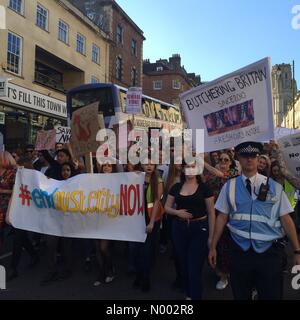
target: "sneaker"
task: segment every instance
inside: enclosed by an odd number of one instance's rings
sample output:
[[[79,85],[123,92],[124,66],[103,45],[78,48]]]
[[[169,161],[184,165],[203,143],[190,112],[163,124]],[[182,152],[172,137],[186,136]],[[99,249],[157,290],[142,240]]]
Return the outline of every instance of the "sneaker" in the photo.
[[[252,300],[258,300],[258,293],[256,289],[253,289],[252,292]]]
[[[93,285],[95,287],[97,287],[101,285],[101,281],[100,280],[96,280]]]
[[[107,284],[112,282],[115,278],[115,276],[107,276],[105,279],[105,283],[107,283]]]
[[[190,301],[193,300],[189,297],[186,297],[185,299],[186,301]]]
[[[228,285],[228,281],[227,279],[223,280],[221,278],[221,281],[220,279],[216,285],[216,289],[219,290],[224,290]]]

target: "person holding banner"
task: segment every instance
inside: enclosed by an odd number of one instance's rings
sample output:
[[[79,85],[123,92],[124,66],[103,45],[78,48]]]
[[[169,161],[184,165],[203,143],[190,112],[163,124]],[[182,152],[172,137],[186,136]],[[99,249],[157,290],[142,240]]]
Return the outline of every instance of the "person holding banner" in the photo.
[[[9,152],[5,151],[1,151],[0,154],[0,248],[1,250],[4,240],[4,231],[6,215],[14,184],[16,172],[16,161]]]
[[[104,239],[98,240],[99,256],[99,273],[98,277],[94,283],[95,288],[103,283],[109,283],[113,281],[115,277],[115,268],[113,264],[112,258],[111,247],[112,241]],[[114,165],[108,162],[101,165],[97,162],[97,169],[100,174],[105,174],[116,173],[118,168]]]
[[[293,210],[281,185],[270,179],[257,173],[258,161],[258,156],[263,150],[262,144],[255,142],[245,142],[236,146],[235,150],[238,155],[242,170],[242,175],[229,180],[222,189],[215,206],[219,213],[209,254],[209,262],[212,267],[216,268],[217,254],[216,248],[226,224],[230,230],[231,240],[230,265],[230,277],[234,298],[240,300],[252,300],[252,289],[256,287],[259,300],[277,300],[282,298],[282,249],[277,240],[283,238],[285,232],[289,239],[294,251],[294,263],[300,265],[300,244],[296,233],[296,229],[290,214]]]
[[[151,270],[153,266],[155,250],[155,246],[163,212],[163,207],[161,203],[161,199],[163,195],[163,181],[156,169],[156,165],[152,164],[150,159],[148,159],[148,163],[143,165],[143,168],[146,174],[145,179],[144,198],[145,196],[145,216],[147,237],[145,243],[135,243],[134,248],[134,253],[136,277],[132,286],[136,289],[140,289],[144,292],[148,292],[151,288],[150,280]]]
[[[173,224],[172,234],[176,252],[178,255],[183,281],[183,285],[187,300],[201,300],[203,287],[202,278],[202,269],[207,256],[207,252],[211,242],[214,228],[215,216],[213,192],[210,189],[202,180],[195,163],[184,165],[184,171],[181,177],[181,182],[174,185],[170,191],[165,205],[165,209],[167,213],[175,216]],[[176,204],[176,209],[173,208]]]

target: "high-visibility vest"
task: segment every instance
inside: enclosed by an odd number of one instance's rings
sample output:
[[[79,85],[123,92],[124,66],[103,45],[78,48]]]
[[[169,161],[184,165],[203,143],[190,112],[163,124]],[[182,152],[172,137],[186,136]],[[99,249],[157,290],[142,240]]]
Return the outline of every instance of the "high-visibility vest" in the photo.
[[[153,201],[154,197],[152,193],[151,184],[149,184],[146,190],[146,194],[147,210],[148,215],[150,219],[151,219],[154,203]],[[159,206],[157,214],[155,220],[155,222],[161,220],[162,217],[164,213],[164,209],[160,199],[159,204]],[[163,183],[163,181],[161,177],[158,177],[158,184],[161,183]]]
[[[227,199],[230,205],[228,228],[234,241],[246,252],[252,244],[254,250],[259,253],[263,252],[270,248],[274,240],[282,238],[285,235],[280,221],[280,210],[281,196],[283,191],[283,187],[272,179],[269,179],[269,190],[266,201],[253,200],[247,189],[241,176],[239,176],[228,181],[226,188]]]
[[[284,190],[287,195],[287,196],[292,207],[293,208],[295,208],[296,204],[295,195],[295,189],[286,179],[284,182]]]

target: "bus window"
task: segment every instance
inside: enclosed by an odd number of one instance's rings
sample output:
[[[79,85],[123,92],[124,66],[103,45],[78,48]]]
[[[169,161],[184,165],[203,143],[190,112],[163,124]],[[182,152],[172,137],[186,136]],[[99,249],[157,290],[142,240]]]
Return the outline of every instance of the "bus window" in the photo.
[[[115,113],[112,93],[111,88],[98,88],[96,89],[92,89],[88,90],[80,91],[71,95],[71,100],[72,108],[71,112],[73,112],[80,108],[88,105],[95,102],[99,102],[99,112],[102,112],[104,117],[106,117],[113,116]]]

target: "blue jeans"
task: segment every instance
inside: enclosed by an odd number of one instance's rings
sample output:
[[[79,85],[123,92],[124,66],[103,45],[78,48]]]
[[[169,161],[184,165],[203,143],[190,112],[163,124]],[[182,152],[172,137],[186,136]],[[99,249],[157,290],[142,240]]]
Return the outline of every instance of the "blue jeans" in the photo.
[[[183,283],[183,287],[187,296],[194,300],[202,300],[202,289],[203,285],[202,280],[202,269],[208,253],[208,248],[207,244],[208,240],[208,228],[207,221],[192,221],[189,223],[178,219],[174,219],[173,224],[172,233],[175,249],[180,265]]]

